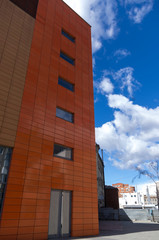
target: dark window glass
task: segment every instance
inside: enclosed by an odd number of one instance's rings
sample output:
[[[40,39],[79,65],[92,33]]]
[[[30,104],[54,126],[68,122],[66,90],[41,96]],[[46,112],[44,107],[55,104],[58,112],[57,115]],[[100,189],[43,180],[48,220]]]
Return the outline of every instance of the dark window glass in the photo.
[[[67,111],[57,107],[56,110],[56,116],[65,120],[73,123],[74,120],[73,115],[73,114]]]
[[[70,40],[70,41],[75,42],[75,38],[68,33],[62,29],[62,35],[63,35]]]
[[[74,91],[74,85],[68,82],[60,77],[58,79],[58,84],[68,89],[69,90]]]
[[[4,151],[4,147],[0,146],[0,155],[2,155]]]
[[[8,174],[10,162],[11,158],[12,150],[11,148],[5,147],[0,146],[0,214],[1,214],[3,202],[5,193],[5,189],[6,187]]]
[[[60,57],[62,58],[71,64],[74,65],[75,61],[74,59],[66,55],[65,53],[61,52],[60,53]]]
[[[71,148],[64,146],[56,144],[54,144],[54,156],[67,159],[69,160],[73,160],[72,157],[73,156],[72,151],[73,151],[72,148]]]

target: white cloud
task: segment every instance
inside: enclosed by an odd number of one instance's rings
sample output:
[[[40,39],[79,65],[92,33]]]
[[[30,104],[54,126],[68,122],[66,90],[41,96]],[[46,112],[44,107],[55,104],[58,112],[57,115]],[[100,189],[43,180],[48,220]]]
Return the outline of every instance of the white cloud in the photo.
[[[154,0],[125,0],[125,5],[130,19],[134,21],[134,23],[141,23],[145,16],[151,11],[152,11],[154,2]]]
[[[131,53],[126,49],[119,49],[114,52],[114,56],[117,57],[118,60],[122,59],[130,55]]]
[[[135,79],[134,80],[133,73],[134,69],[130,67],[126,67],[126,68],[121,69],[118,71],[113,75],[114,79],[119,81],[120,80],[122,82],[121,87],[122,90],[124,90],[124,88],[127,88],[127,90],[130,96],[132,97],[133,93],[133,85],[134,87],[133,83]]]
[[[99,90],[103,93],[109,94],[113,92],[114,88],[114,87],[109,78],[105,77],[104,77],[102,81],[100,83],[98,87]]]
[[[135,104],[127,98],[121,95],[111,94],[108,97],[108,105],[115,110],[114,115],[114,120],[110,122],[105,123],[100,127],[96,128],[96,140],[99,145],[110,155],[109,160],[112,160],[115,166],[117,166],[122,169],[127,168],[132,168],[139,165],[145,163],[143,162],[158,160],[159,158],[159,107],[154,109],[148,109],[144,107]]]
[[[104,0],[106,1],[98,0],[64,0],[67,4],[83,18],[92,26],[92,44],[93,52],[97,51],[98,50],[102,47],[102,40],[105,39],[111,39],[115,38],[119,31],[119,29],[117,26],[117,21],[116,17],[117,13],[117,1],[115,0]]]
[[[76,12],[92,26],[92,46],[93,52],[95,52],[101,48],[102,48],[102,40],[106,39],[106,40],[115,38],[120,30],[118,26],[118,18],[117,20],[118,9],[119,5],[124,6],[128,14],[129,18],[135,22],[136,23],[140,23],[147,14],[152,10],[153,6],[153,0],[97,0],[62,0],[65,2]]]
[[[107,39],[109,39],[114,38],[117,34],[119,30],[117,26],[117,22],[116,18],[117,12],[117,4],[116,0],[108,0],[106,1],[105,2],[105,23],[107,26],[106,30],[105,34],[106,33],[104,37]]]
[[[126,89],[128,92],[130,97],[134,96],[133,95],[133,91],[137,84],[138,86],[139,84],[135,78],[133,76],[134,69],[131,67],[126,67],[124,68],[123,68],[115,72],[112,71],[112,72],[106,70],[105,72],[104,70],[104,75],[107,76],[111,75],[113,79],[117,81],[119,84],[121,90],[124,91]]]

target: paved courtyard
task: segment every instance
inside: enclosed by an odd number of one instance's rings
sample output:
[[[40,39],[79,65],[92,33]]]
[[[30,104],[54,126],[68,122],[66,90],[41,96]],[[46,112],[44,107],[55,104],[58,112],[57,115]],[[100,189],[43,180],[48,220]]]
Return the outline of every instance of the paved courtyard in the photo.
[[[159,240],[159,223],[145,222],[139,222],[119,221],[100,221],[100,234],[98,237],[78,238],[72,238],[75,240],[122,240]]]

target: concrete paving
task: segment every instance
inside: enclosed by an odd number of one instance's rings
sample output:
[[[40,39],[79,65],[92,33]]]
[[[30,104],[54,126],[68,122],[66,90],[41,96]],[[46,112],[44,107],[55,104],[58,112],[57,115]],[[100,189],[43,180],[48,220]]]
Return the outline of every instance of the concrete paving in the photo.
[[[99,236],[90,237],[82,238],[72,238],[75,240],[159,240],[159,223],[149,222],[148,221],[144,222],[140,222],[120,221],[100,221],[100,232]]]

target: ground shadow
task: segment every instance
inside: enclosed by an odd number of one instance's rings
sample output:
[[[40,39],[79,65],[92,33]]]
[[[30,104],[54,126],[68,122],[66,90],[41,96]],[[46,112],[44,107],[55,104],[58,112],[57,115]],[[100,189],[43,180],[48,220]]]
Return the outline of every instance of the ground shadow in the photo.
[[[142,232],[155,231],[159,231],[159,224],[157,223],[146,222],[144,223],[139,222],[125,221],[100,221],[99,228],[100,232],[99,236],[108,236],[124,234],[133,233]]]
[[[100,239],[100,237],[109,236],[122,235],[132,233],[136,233],[152,231],[159,231],[159,223],[144,222],[144,223],[139,222],[125,221],[100,221],[99,224],[99,232],[100,232],[98,236],[94,236],[78,237],[62,238],[58,238],[58,240],[62,239],[67,240],[68,240],[84,239]],[[57,238],[55,239],[57,240]]]

